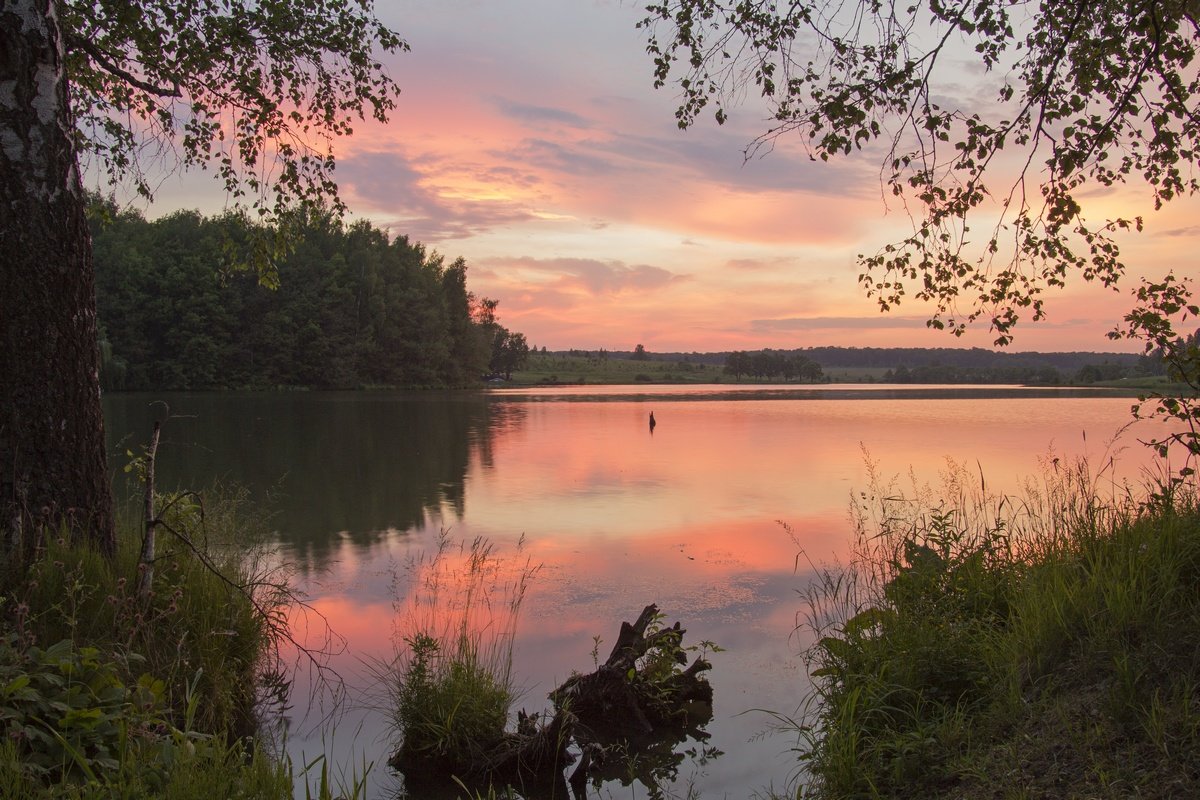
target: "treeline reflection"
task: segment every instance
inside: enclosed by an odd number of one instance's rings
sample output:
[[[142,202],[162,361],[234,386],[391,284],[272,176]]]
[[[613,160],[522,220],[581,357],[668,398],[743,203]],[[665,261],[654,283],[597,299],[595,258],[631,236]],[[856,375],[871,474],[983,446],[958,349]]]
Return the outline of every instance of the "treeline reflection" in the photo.
[[[290,394],[119,394],[104,397],[105,422],[118,498],[136,496],[137,488],[123,471],[128,452],[139,453],[165,403],[171,413],[163,428],[157,471],[159,490],[206,488],[216,481],[247,488],[256,502],[267,503],[280,538],[306,558],[321,561],[338,542],[340,533],[361,545],[371,544],[392,531],[407,532],[428,524],[451,524],[465,513],[465,481],[473,455],[485,469],[492,463],[495,435],[520,426],[526,410],[515,404],[493,404],[481,393],[452,392],[440,393],[298,393]]]

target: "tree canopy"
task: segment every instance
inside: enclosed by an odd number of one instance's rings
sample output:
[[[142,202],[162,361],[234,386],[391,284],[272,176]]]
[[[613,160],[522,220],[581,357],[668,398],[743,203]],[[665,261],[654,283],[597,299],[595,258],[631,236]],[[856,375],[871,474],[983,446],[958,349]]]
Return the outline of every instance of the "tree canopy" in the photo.
[[[149,198],[154,188],[151,167],[211,166],[231,198],[245,199],[264,216],[304,202],[340,204],[333,178],[333,139],[352,133],[355,118],[386,120],[399,92],[376,53],[407,50],[407,43],[373,17],[371,0],[108,0],[101,2],[63,0],[59,4],[79,158],[101,169],[113,184],[132,179],[135,189]],[[167,158],[166,165],[147,163]]]
[[[237,213],[211,217],[183,210],[150,222],[136,211],[121,211],[109,203],[96,203],[92,217],[101,344],[101,382],[104,389],[147,391],[293,387],[356,388],[367,386],[435,387],[474,385],[489,368],[495,332],[505,331],[496,320],[496,301],[478,299],[466,288],[467,266],[462,258],[450,261],[400,237],[393,239],[366,221],[345,224],[328,214],[309,214],[288,224],[301,238],[278,263],[279,288],[262,288],[253,274],[223,268],[223,243],[254,236],[256,225]]]
[[[821,365],[800,352],[785,353],[781,350],[765,349],[757,352],[737,351],[730,352],[725,359],[724,372],[734,376],[739,382],[743,374],[759,379],[772,380],[778,377],[788,381],[796,380],[813,383],[821,380],[824,376]]]
[[[1195,60],[1200,10],[1189,0],[1102,0],[1096,3],[1068,3],[1061,0],[915,0],[906,4],[812,0],[786,3],[664,0],[648,4],[644,21],[657,87],[673,81],[682,92],[675,118],[684,129],[710,110],[719,124],[729,118],[731,104],[747,91],[758,92],[770,108],[770,126],[747,149],[747,157],[770,147],[780,136],[795,135],[816,159],[826,160],[866,150],[880,157],[882,184],[913,216],[913,234],[860,258],[862,287],[886,311],[910,296],[934,304],[929,326],[961,334],[969,323],[985,319],[999,344],[1008,344],[1020,318],[1042,319],[1044,290],[1063,285],[1071,273],[1112,286],[1125,270],[1117,232],[1142,227],[1141,217],[1088,218],[1083,200],[1089,192],[1129,181],[1144,183],[1155,206],[1198,190],[1196,167],[1200,158],[1200,77]],[[963,74],[976,73],[986,94],[955,101]],[[974,233],[972,222],[982,215],[984,233]]]

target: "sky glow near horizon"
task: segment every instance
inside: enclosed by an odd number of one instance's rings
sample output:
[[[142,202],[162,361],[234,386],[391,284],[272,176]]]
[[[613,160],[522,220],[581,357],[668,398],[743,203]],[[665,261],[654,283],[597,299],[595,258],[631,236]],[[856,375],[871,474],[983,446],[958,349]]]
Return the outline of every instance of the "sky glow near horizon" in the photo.
[[[676,89],[653,89],[651,61],[636,22],[644,15],[641,2],[536,0],[419,0],[378,4],[377,13],[413,48],[386,61],[403,93],[388,125],[359,121],[352,137],[337,142],[338,183],[352,213],[453,259],[462,256],[468,262],[468,287],[478,295],[498,299],[501,323],[547,348],[683,351],[840,346],[988,347],[994,337],[982,326],[961,339],[926,328],[924,310],[914,302],[882,315],[858,286],[856,255],[873,253],[911,230],[905,211],[884,204],[877,152],[824,163],[811,161],[798,138],[782,139],[768,155],[744,163],[743,150],[768,124],[751,94],[723,127],[707,116],[686,132],[675,125]],[[1136,343],[1111,341],[1105,336],[1128,310],[1138,275],[1132,273],[1115,293],[1072,276],[1065,291],[1047,295],[1048,321],[1019,324],[1012,350],[1137,350]],[[1195,201],[1178,201],[1155,213],[1143,187],[1136,185],[1090,195],[1084,210],[1092,220],[1111,210],[1146,216],[1146,232],[1123,240],[1127,263],[1149,276],[1197,274],[1192,255],[1200,238]],[[163,182],[152,215],[185,207],[211,211],[212,182],[188,176]],[[975,98],[995,96],[965,68],[962,84],[946,90]]]

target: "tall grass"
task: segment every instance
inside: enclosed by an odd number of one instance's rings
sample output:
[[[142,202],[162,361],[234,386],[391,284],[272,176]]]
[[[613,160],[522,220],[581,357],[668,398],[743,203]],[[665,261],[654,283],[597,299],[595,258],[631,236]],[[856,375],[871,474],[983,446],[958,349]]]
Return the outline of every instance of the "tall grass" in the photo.
[[[1200,792],[1200,518],[1194,491],[1159,483],[1142,492],[1113,484],[1104,471],[1095,476],[1086,463],[1051,458],[1016,497],[991,492],[982,477],[959,465],[949,465],[939,490],[915,484],[902,493],[895,481],[883,482],[871,466],[871,487],[855,501],[856,548],[849,565],[823,570],[807,593],[807,623],[818,635],[807,656],[814,687],[799,728],[806,776],[798,793],[811,797],[1184,796]]]
[[[254,729],[255,694],[261,674],[275,666],[276,646],[286,631],[286,608],[292,600],[286,576],[269,567],[261,547],[263,526],[244,492],[215,490],[204,504],[191,493],[162,497],[164,527],[174,532],[162,541],[150,596],[144,600],[136,595],[139,548],[136,522],[126,522],[115,559],[107,560],[89,548],[72,545],[61,539],[49,540],[39,560],[4,586],[16,633],[23,644],[47,646],[66,639],[76,647],[95,646],[120,661],[136,656],[138,668],[164,682],[171,706],[182,711],[190,691],[201,696],[196,722],[201,730],[245,733]]]
[[[203,505],[193,493],[161,496],[159,506],[163,522],[151,590],[145,598],[137,595],[140,522],[131,517],[124,521],[115,559],[106,559],[85,546],[51,538],[29,567],[5,573],[0,584],[0,612],[6,623],[0,643],[0,783],[5,797],[291,797],[292,765],[271,757],[249,737],[257,728],[256,711],[264,677],[280,675],[278,646],[285,630],[287,604],[293,600],[285,575],[267,565],[263,520],[242,491],[214,490]]]
[[[515,557],[500,557],[489,542],[481,538],[455,544],[444,531],[434,551],[408,564],[412,589],[398,604],[397,657],[387,669],[393,692],[391,703],[395,727],[400,739],[400,751],[393,763],[403,768],[419,761],[428,764],[430,771],[461,769],[502,740],[517,693],[512,674],[513,645],[521,607],[527,588],[537,570],[519,550]]]

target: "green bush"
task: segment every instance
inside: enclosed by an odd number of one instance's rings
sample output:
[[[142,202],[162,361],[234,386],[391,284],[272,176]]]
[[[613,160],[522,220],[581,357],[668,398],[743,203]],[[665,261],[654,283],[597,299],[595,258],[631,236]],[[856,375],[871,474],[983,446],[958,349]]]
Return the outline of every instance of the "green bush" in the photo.
[[[243,735],[254,730],[255,693],[261,676],[275,666],[275,646],[286,630],[285,610],[290,598],[285,577],[260,569],[254,524],[244,493],[217,493],[209,514],[191,494],[161,497],[164,521],[173,534],[160,527],[160,544],[150,596],[136,596],[140,534],[121,536],[116,557],[110,561],[86,547],[59,539],[48,542],[43,554],[22,574],[9,579],[4,587],[8,616],[21,646],[45,647],[67,640],[77,649],[94,646],[123,668],[135,653],[137,674],[123,671],[121,680],[132,685],[143,670],[163,681],[165,698],[177,717],[183,714],[191,694],[199,694],[196,724],[199,730]],[[230,544],[240,537],[246,543]]]
[[[809,594],[809,618],[819,637],[807,655],[814,687],[807,718],[797,724],[807,779],[800,792],[812,798],[1030,796],[1200,796],[1200,622],[1200,512],[1193,497],[1175,486],[1168,502],[1161,486],[1140,504],[1128,490],[1102,499],[1085,464],[1063,469],[1056,462],[1039,485],[1030,482],[1022,499],[990,495],[961,468],[950,470],[941,498],[919,486],[909,496],[877,481],[856,506],[859,536],[856,556],[847,567],[825,570]]]
[[[286,798],[291,796],[291,777],[283,764],[269,760],[255,747],[248,758],[242,744],[227,747],[225,738],[197,732],[192,728],[199,696],[192,694],[181,728],[174,725],[164,699],[164,683],[145,673],[128,686],[121,677],[142,660],[131,656],[122,665],[106,659],[96,647],[76,648],[68,639],[46,648],[19,648],[13,635],[0,639],[0,781],[9,800],[21,798],[205,797]],[[231,790],[211,794],[224,784]]]
[[[393,718],[401,745],[392,764],[405,771],[415,763],[436,762],[450,774],[471,764],[474,758],[497,744],[503,736],[516,695],[511,674],[513,638],[527,584],[538,569],[526,560],[502,558],[494,554],[490,543],[481,538],[454,546],[444,532],[435,553],[410,565],[415,585],[401,622],[403,647],[392,664],[381,665],[380,671],[393,686]]]
[[[481,659],[477,645],[468,638],[460,638],[446,649],[440,641],[424,633],[419,633],[405,640],[411,651],[410,659],[401,678],[396,715],[406,749],[412,752],[435,757],[456,757],[464,753],[483,752],[495,745],[503,736],[514,694],[493,665]]]
[[[206,505],[195,494],[185,493],[159,497],[159,544],[150,593],[137,596],[141,522],[124,521],[115,558],[107,559],[82,544],[51,538],[31,563],[0,575],[0,616],[5,620],[0,645],[0,792],[6,798],[214,797],[291,798],[292,766],[270,757],[248,737],[258,728],[255,714],[266,677],[279,674],[277,647],[286,631],[285,605],[292,600],[285,577],[262,568],[261,525],[244,492],[213,491]]]

